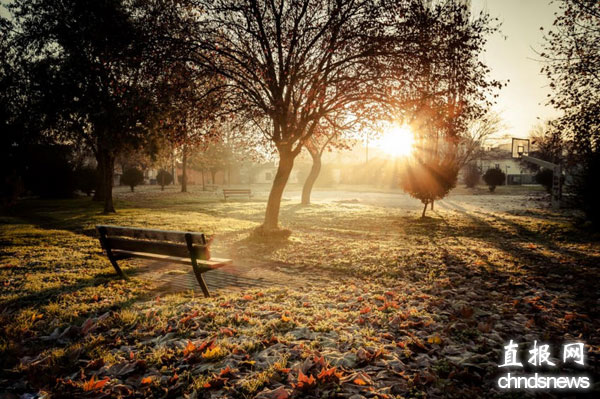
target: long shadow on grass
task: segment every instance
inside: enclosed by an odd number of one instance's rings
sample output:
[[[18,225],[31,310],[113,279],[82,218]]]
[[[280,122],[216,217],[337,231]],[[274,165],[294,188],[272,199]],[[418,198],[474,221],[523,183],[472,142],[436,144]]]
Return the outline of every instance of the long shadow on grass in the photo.
[[[85,278],[78,279],[67,285],[38,291],[9,300],[0,303],[3,309],[10,311],[16,311],[34,305],[37,309],[46,305],[52,300],[61,295],[70,294],[81,290],[88,287],[96,287],[111,282],[118,278],[114,273],[101,273]],[[138,272],[137,268],[124,268],[125,273],[129,276],[135,277]]]
[[[506,233],[485,220],[470,213],[465,213],[466,216],[490,232],[485,242],[499,250],[509,253],[521,259],[520,264],[535,281],[544,282],[544,287],[559,291],[567,292],[572,295],[575,301],[571,304],[583,310],[591,316],[596,319],[600,312],[596,303],[597,299],[597,285],[598,277],[597,273],[593,273],[591,268],[586,269],[570,264],[564,264],[557,262],[550,262],[549,257],[532,250],[526,250],[513,241],[502,238]],[[544,238],[541,234],[526,230],[527,234],[526,242],[532,242],[540,246],[550,248],[556,252],[584,260],[586,264],[592,266],[598,262],[597,257],[586,255],[566,249]],[[517,232],[523,231],[523,226],[494,214],[495,219],[512,226]],[[566,284],[563,277],[571,275],[576,276],[571,284]],[[518,232],[516,238],[523,238]]]

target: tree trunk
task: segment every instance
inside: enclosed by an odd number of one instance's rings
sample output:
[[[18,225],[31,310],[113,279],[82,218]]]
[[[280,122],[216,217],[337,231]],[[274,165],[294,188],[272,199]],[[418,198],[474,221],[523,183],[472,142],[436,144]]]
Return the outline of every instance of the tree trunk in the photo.
[[[307,177],[303,186],[301,201],[301,205],[309,205],[310,203],[311,192],[318,177],[322,166],[321,155],[318,150],[311,150],[307,148],[311,156],[313,161],[310,172]]]
[[[212,170],[210,171],[211,175],[211,184],[215,185],[216,183],[216,175],[217,171],[216,170]]]
[[[201,170],[202,184],[202,190],[205,191],[206,191],[205,186],[204,169]]]
[[[182,152],[182,171],[181,192],[187,192],[187,172],[186,168],[187,160],[187,150],[185,146],[184,145]]]
[[[172,184],[175,185],[176,185],[176,181],[177,175],[176,177],[175,158],[175,150],[173,145],[172,144],[171,157],[171,164],[172,174],[171,172],[172,178]]]
[[[426,211],[428,203],[429,202],[425,201],[423,210],[422,214],[422,218],[426,217],[425,216]]]
[[[104,160],[99,151],[96,154],[97,167],[96,172],[96,187],[95,192],[93,197],[93,201],[104,201],[105,190],[104,185]]]
[[[279,226],[278,220],[279,218],[280,205],[283,193],[293,167],[295,157],[289,148],[284,148],[279,151],[280,158],[278,167],[268,199],[264,222],[262,227],[264,231],[277,230]]]
[[[114,165],[115,157],[107,150],[103,150],[104,166],[104,183],[104,214],[112,213],[116,212],[114,207],[112,195],[114,172]]]
[[[431,209],[433,212],[434,208],[434,200],[432,200],[430,204],[431,204],[430,210]]]

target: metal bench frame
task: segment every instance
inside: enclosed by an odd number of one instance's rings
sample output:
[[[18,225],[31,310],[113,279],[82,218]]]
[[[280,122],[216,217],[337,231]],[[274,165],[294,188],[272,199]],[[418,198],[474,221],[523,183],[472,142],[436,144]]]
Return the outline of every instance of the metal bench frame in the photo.
[[[127,279],[126,275],[118,264],[117,260],[126,259],[132,257],[164,261],[172,263],[191,264],[196,278],[205,296],[209,297],[210,293],[202,275],[205,271],[213,270],[232,263],[231,259],[210,258],[209,245],[203,233],[146,229],[107,225],[96,226],[102,248],[106,251],[107,257],[120,277]]]

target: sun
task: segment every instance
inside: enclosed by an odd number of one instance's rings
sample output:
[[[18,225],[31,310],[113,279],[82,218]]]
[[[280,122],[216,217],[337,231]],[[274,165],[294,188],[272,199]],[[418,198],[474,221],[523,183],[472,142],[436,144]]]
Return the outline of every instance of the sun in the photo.
[[[393,125],[391,128],[386,130],[381,138],[378,140],[377,147],[390,156],[399,157],[410,155],[413,150],[414,140],[414,136],[408,125]]]

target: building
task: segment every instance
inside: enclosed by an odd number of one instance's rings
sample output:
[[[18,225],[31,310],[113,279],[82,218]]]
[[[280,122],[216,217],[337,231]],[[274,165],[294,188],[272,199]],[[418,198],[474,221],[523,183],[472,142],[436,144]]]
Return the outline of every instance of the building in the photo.
[[[475,161],[480,172],[483,174],[489,169],[498,168],[506,174],[506,185],[536,184],[534,175],[520,160],[512,158],[510,150],[510,146],[501,145],[487,150]]]

